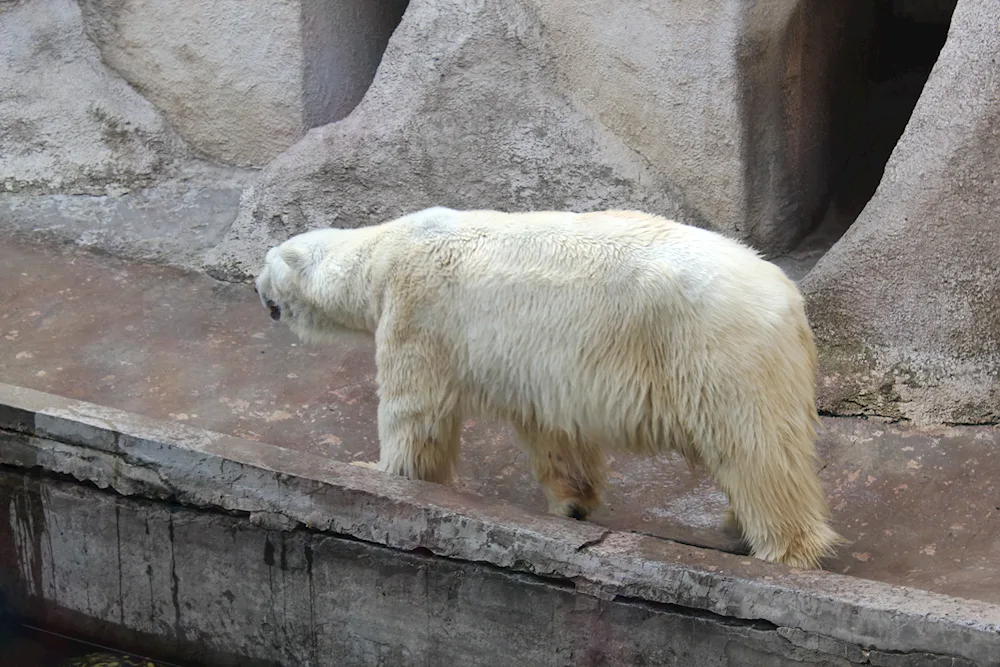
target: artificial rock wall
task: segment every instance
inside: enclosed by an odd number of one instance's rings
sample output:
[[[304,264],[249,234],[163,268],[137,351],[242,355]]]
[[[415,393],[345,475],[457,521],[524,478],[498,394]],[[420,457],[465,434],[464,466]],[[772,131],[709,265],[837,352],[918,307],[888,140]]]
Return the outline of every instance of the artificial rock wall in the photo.
[[[837,182],[879,181],[881,161],[855,165],[844,150],[853,133],[873,145],[893,146],[899,131],[863,109],[877,6],[924,23],[948,17],[955,0],[906,0],[889,3],[707,0],[700,3],[633,4],[594,0],[365,1],[223,2],[187,7],[159,0],[18,0],[0,5],[0,228],[33,232],[41,230],[119,254],[201,268],[224,280],[250,278],[268,246],[306,228],[371,224],[425,206],[590,210],[614,207],[645,209],[742,238],[774,257],[791,250],[834,207],[862,215],[802,282],[821,349],[820,407],[831,414],[859,414],[925,422],[996,423],[1000,401],[1000,343],[996,165],[1000,150],[997,128],[1000,5],[992,0],[958,0],[947,41],[870,202],[867,188],[840,199]],[[884,42],[878,48],[891,60],[900,43]],[[235,167],[264,167],[258,174]]]
[[[412,0],[389,44],[374,82],[359,106],[345,120],[315,129],[270,164],[244,198],[239,217],[211,262],[215,274],[230,278],[250,275],[266,247],[304,229],[326,225],[350,227],[374,223],[425,206],[490,207],[508,210],[638,208],[724,231],[774,253],[791,248],[823,209],[830,159],[831,103],[841,84],[838,64],[860,39],[850,18],[858,10],[850,3],[708,1],[699,3],[628,4],[604,1],[506,0],[455,3],[438,0]]]

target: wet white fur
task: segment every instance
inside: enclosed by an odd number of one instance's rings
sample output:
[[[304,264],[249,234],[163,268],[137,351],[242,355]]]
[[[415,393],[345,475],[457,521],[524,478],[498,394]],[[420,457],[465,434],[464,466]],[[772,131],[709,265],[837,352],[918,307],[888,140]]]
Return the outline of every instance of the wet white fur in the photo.
[[[556,514],[584,516],[598,505],[605,478],[605,452],[616,449],[647,455],[673,450],[706,467],[730,501],[729,520],[742,530],[755,557],[811,568],[841,540],[828,526],[828,510],[814,466],[816,351],[798,290],[779,269],[740,243],[708,231],[637,212],[613,211],[584,214],[541,212],[518,214],[431,208],[380,225],[353,230],[325,229],[303,233],[270,250],[256,285],[262,300],[279,304],[285,322],[304,340],[322,341],[342,327],[375,334],[379,391],[378,426],[381,448],[377,470],[443,483],[452,477],[458,454],[460,425],[466,416],[506,419],[514,425]]]

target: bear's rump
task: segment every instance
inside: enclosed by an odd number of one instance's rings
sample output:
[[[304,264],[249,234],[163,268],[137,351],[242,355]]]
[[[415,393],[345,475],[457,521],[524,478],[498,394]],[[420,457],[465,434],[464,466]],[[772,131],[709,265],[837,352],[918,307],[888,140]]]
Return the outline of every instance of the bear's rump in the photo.
[[[605,299],[568,300],[562,295],[535,293],[531,300],[480,300],[478,304],[507,304],[464,321],[456,337],[455,370],[465,411],[547,430],[563,431],[606,447],[648,453],[673,449],[685,450],[710,411],[728,411],[736,414],[768,410],[767,402],[787,405],[795,391],[811,393],[809,353],[802,345],[795,312],[778,318],[756,312],[752,305],[738,302],[722,323],[705,304],[686,304],[675,301],[622,299],[609,308]]]

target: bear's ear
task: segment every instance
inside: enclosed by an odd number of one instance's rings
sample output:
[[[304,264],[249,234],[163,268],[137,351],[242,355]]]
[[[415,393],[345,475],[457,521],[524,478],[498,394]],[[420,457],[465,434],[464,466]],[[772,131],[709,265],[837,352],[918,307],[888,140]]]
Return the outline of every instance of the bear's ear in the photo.
[[[318,260],[318,252],[314,249],[308,246],[299,244],[282,246],[279,252],[282,259],[292,270],[298,273],[303,273],[311,269]]]

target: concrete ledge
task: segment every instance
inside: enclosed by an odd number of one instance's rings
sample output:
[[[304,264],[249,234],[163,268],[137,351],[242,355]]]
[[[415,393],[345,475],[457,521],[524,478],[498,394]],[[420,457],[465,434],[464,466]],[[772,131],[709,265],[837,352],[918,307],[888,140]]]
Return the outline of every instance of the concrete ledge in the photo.
[[[406,551],[503,568],[511,577],[524,572],[563,587],[570,585],[578,599],[634,604],[670,605],[670,609],[713,614],[736,621],[763,622],[792,646],[844,661],[830,664],[997,664],[1000,657],[1000,606],[822,572],[803,572],[642,535],[618,532],[462,495],[446,487],[403,480],[304,454],[11,386],[0,384],[0,462],[9,474],[31,475],[65,487],[63,475],[126,498],[170,504],[186,511],[241,512],[262,531],[298,534],[303,531]],[[21,549],[19,582],[29,597],[47,597],[39,559]],[[13,526],[0,521],[0,539],[12,540]]]

